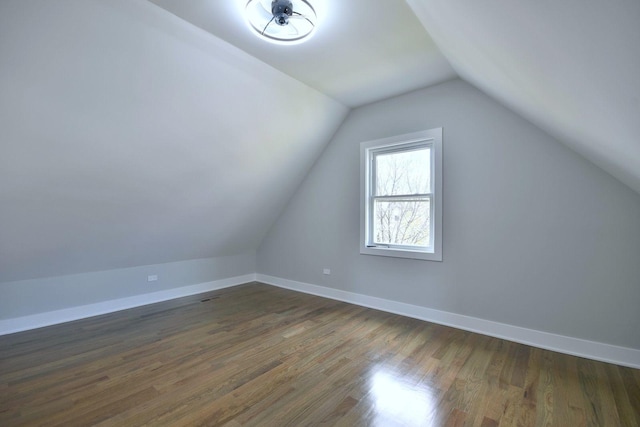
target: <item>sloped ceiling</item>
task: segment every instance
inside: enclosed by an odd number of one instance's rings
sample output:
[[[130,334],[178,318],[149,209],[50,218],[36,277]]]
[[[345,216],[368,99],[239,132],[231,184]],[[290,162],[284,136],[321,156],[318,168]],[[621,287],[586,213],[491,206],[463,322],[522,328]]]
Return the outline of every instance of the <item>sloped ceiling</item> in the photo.
[[[407,0],[440,49],[460,76],[538,125],[640,193],[640,0],[597,1],[593,0],[532,1],[488,0],[482,1],[468,0]]]
[[[345,106],[148,2],[140,0],[3,0],[0,4],[0,281],[6,281],[232,254],[254,249],[348,111]]]
[[[267,43],[258,37],[248,28],[243,13],[247,0],[214,1],[210,0],[149,0],[174,14],[228,42],[257,58],[350,107],[355,107],[458,77],[404,0],[377,1],[367,0],[316,0],[312,3],[318,13],[318,22],[316,31],[312,38],[300,45],[284,46]]]
[[[254,250],[309,168],[347,114],[348,109],[459,76],[506,104],[640,193],[640,4],[637,0],[548,2],[495,0],[393,0],[375,3],[368,0],[318,0],[319,29],[308,43],[284,48],[264,44],[247,30],[238,11],[244,0],[153,0],[1,0],[0,15],[0,282],[239,253]]]

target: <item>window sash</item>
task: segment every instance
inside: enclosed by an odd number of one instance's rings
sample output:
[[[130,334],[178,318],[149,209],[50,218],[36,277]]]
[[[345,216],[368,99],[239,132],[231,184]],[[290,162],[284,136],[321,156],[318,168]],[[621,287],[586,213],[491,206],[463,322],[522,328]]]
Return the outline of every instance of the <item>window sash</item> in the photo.
[[[433,187],[435,178],[435,154],[433,140],[418,140],[420,141],[407,142],[385,147],[368,149],[368,161],[369,169],[367,195],[367,231],[366,246],[373,248],[381,248],[398,249],[412,251],[420,251],[433,252],[434,248],[434,218],[435,212]],[[374,229],[374,214],[375,210],[374,206],[376,201],[412,201],[418,198],[423,198],[430,201],[430,220],[429,241],[428,245],[422,245],[418,246],[402,244],[398,244],[376,243]],[[425,193],[392,195],[376,196],[377,181],[376,157],[381,154],[387,154],[421,150],[422,149],[429,149],[430,175],[430,188],[431,192]]]
[[[369,223],[370,224],[369,237],[367,244],[367,247],[411,250],[418,251],[428,251],[433,248],[433,224],[434,206],[432,194],[420,194],[422,195],[400,196],[382,196],[372,197],[371,199],[370,211],[371,215]],[[378,242],[376,241],[375,224],[375,205],[376,201],[403,202],[413,202],[417,201],[422,202],[429,202],[429,222],[430,226],[429,235],[429,243],[426,245],[416,245]]]
[[[376,194],[378,186],[376,170],[377,166],[377,157],[381,155],[385,155],[403,153],[414,151],[429,150],[430,171],[431,171],[429,183],[429,194],[433,192],[434,162],[433,143],[428,141],[415,141],[397,146],[383,147],[370,150],[370,168],[371,174],[369,178],[370,180],[370,196],[381,197]],[[406,193],[398,195],[411,195],[414,193]],[[396,195],[382,195],[385,196],[398,196]],[[416,196],[421,193],[415,193]]]

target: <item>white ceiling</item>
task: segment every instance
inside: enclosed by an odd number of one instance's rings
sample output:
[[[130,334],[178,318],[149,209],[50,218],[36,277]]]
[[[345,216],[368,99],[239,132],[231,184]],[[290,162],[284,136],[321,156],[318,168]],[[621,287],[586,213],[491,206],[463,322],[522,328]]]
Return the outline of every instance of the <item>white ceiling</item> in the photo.
[[[311,39],[299,45],[285,46],[268,43],[256,36],[248,27],[242,12],[247,0],[149,0],[195,25],[228,42],[262,61],[350,107],[358,106],[445,81],[455,77],[455,72],[440,52],[411,9],[404,0],[373,1],[369,0],[316,0],[312,3],[318,14],[317,30]]]
[[[640,0],[597,1],[593,0],[530,1],[488,0],[407,0],[437,44],[461,77],[536,124],[640,193]]]
[[[150,0],[169,11],[350,107],[354,107],[460,76],[539,126],[640,193],[640,15],[640,0],[618,0],[611,2],[568,0],[557,2],[490,0],[480,2],[473,0],[391,0],[375,2],[368,0],[315,0],[319,15],[318,32],[309,42],[295,46],[281,46],[265,43],[253,34],[244,23],[241,9],[247,0],[216,1],[212,0]]]
[[[241,253],[254,250],[347,113],[347,107],[144,0],[4,0],[0,2],[0,222],[0,282]]]
[[[254,250],[351,108],[460,76],[540,126],[640,193],[640,1],[635,0],[595,1],[414,0],[366,1],[316,0],[320,25],[311,41],[297,46],[269,45],[252,34],[238,12],[243,0],[0,0],[0,282],[241,253]]]

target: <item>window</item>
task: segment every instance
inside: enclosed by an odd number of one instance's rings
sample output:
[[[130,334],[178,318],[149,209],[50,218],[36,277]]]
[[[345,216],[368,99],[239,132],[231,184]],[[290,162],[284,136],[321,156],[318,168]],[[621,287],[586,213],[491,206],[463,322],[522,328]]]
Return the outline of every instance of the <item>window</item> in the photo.
[[[361,143],[361,254],[376,255],[438,261],[442,261],[442,128]]]

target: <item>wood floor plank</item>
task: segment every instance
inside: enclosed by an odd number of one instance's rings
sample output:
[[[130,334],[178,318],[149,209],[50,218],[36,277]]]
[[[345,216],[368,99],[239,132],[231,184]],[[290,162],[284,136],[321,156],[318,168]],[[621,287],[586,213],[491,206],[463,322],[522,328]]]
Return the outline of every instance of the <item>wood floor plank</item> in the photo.
[[[104,426],[290,426],[499,426],[640,426],[640,371],[574,357],[357,306],[256,283],[236,287],[55,326],[0,337],[0,426],[50,425],[55,426],[97,425]]]

